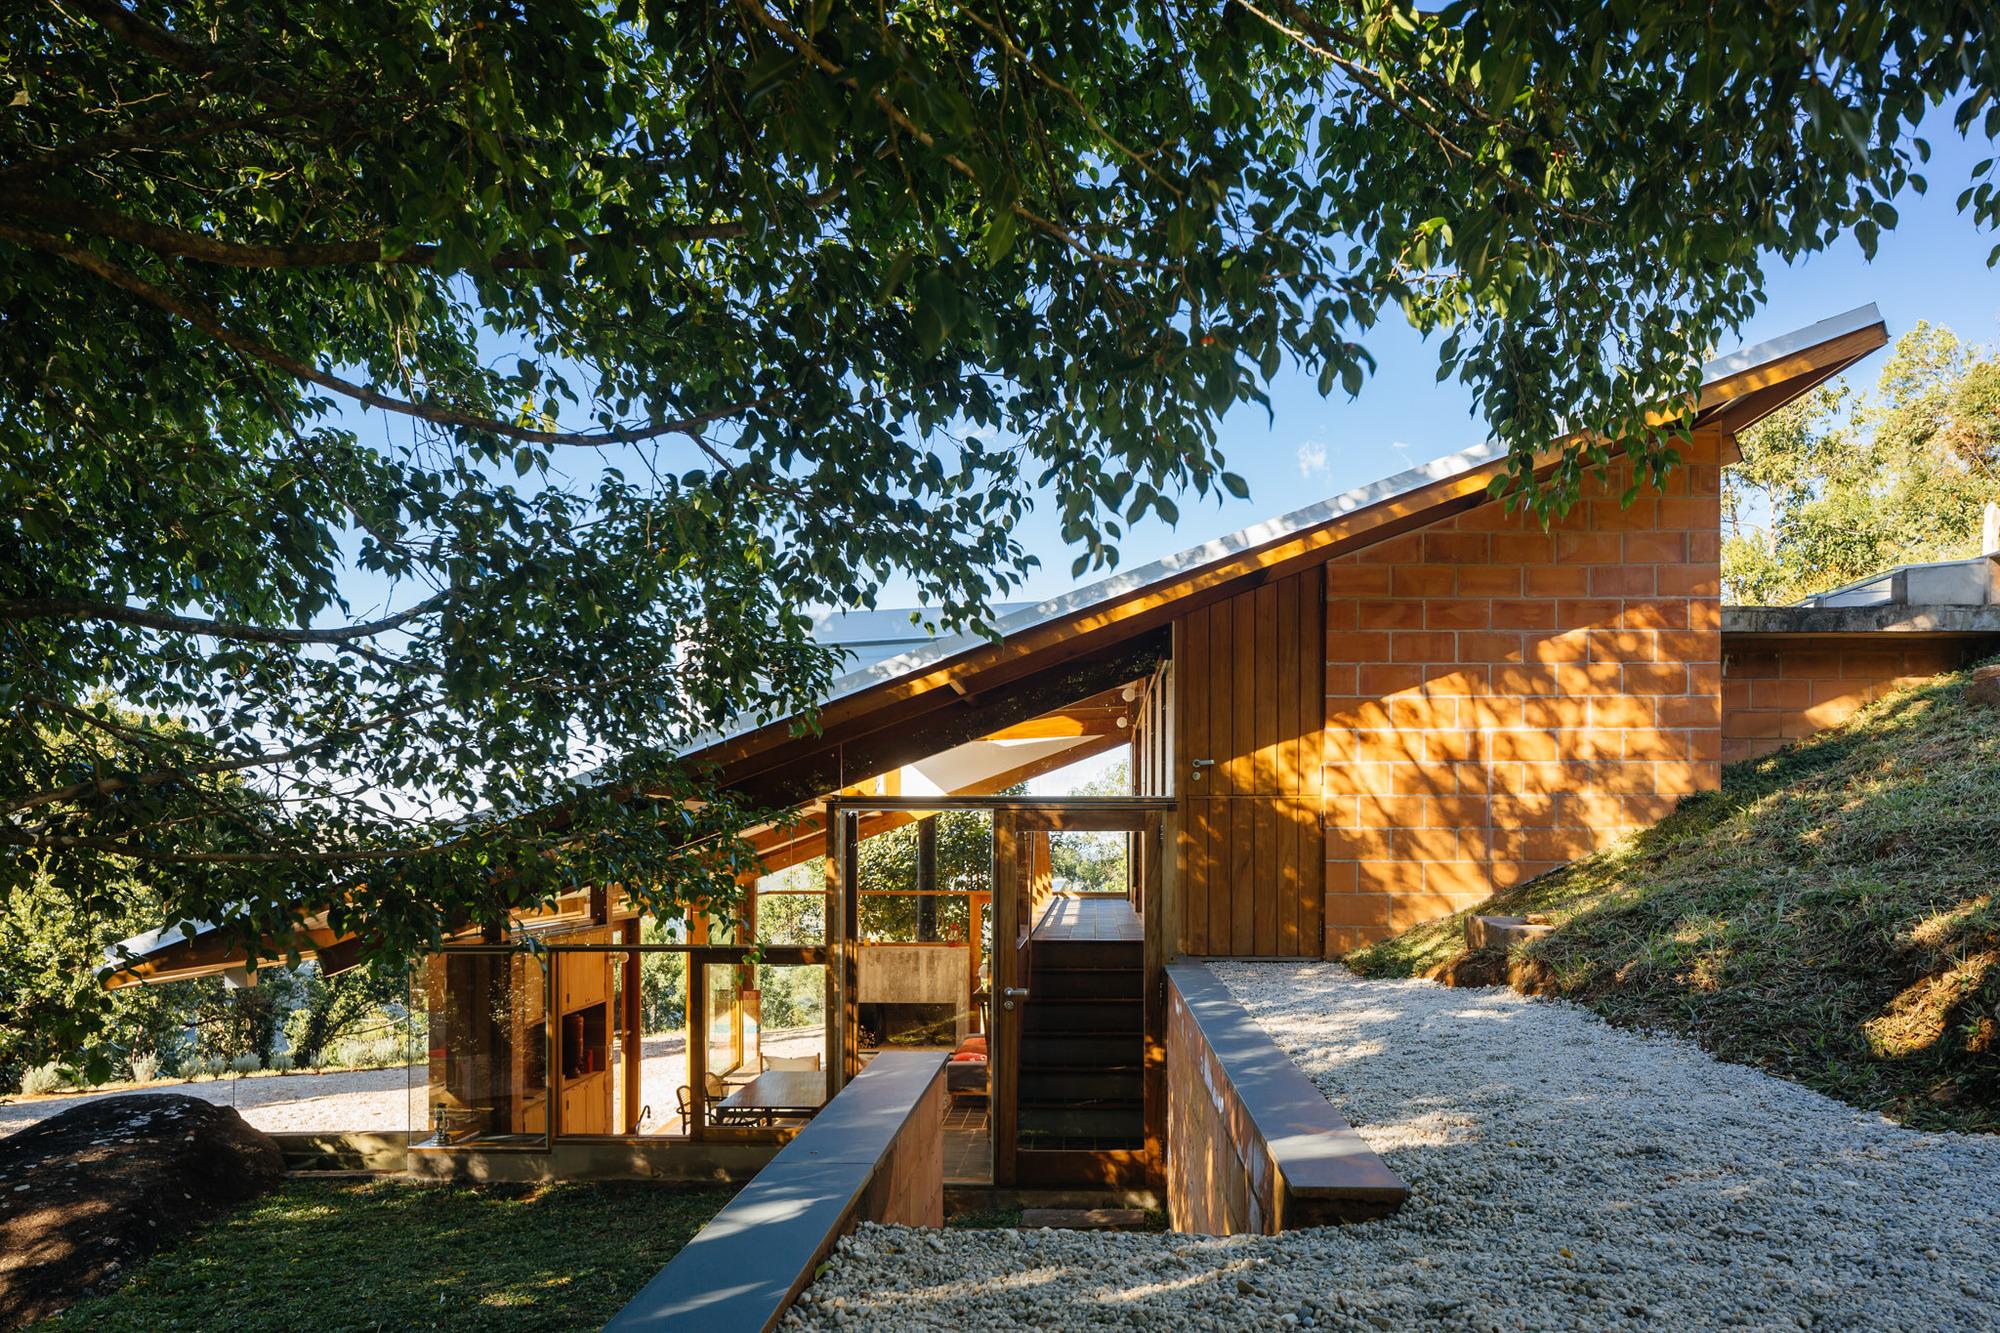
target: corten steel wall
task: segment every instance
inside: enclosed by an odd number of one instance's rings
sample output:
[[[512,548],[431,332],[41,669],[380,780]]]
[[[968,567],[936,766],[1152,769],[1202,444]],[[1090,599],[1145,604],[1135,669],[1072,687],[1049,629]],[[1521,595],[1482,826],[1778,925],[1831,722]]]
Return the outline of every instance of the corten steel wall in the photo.
[[[1170,1217],[1175,1231],[1211,1234],[1276,1234],[1282,1230],[1384,1216],[1403,1205],[1409,1190],[1204,967],[1182,964],[1167,968],[1167,1091],[1166,1180]]]
[[[1992,649],[1992,644],[1942,639],[1908,639],[1898,643],[1895,635],[1877,633],[1863,638],[1825,636],[1729,636],[1724,645],[1722,757],[1726,763],[1762,756],[1793,740],[1839,724],[1867,703],[1897,689],[1963,666]]]
[[[1630,469],[1621,464],[1548,530],[1494,502],[1329,562],[1326,568],[1325,947],[1331,955],[1462,908],[1595,849],[1626,830],[1658,821],[1684,795],[1718,786],[1722,734],[1719,567],[1720,436],[1707,435],[1682,448],[1685,461],[1665,483],[1620,506]]]

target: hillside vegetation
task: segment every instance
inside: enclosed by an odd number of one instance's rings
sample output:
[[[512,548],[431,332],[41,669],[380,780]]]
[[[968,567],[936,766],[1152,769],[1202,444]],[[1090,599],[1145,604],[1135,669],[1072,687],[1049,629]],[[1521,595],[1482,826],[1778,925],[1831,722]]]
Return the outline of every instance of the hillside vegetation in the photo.
[[[1471,909],[1479,913],[1534,914],[1558,928],[1506,960],[1519,985],[1586,1004],[1612,1022],[1686,1034],[1723,1059],[1754,1064],[1916,1127],[2000,1132],[2000,710],[1968,704],[1962,697],[1967,674],[1958,672],[1886,697],[1838,728],[1725,770],[1721,791],[1691,798],[1663,823]],[[1461,913],[1348,955],[1347,964],[1365,976],[1416,976],[1468,970]]]

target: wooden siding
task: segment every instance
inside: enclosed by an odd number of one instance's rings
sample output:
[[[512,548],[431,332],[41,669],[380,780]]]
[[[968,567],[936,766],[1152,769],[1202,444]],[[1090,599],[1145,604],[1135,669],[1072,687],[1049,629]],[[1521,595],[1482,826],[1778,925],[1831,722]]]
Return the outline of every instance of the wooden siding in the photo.
[[[1170,661],[1161,665],[1142,688],[1132,727],[1130,767],[1133,795],[1166,797],[1174,793],[1174,770],[1176,765],[1173,671]],[[1148,912],[1146,885],[1154,882],[1154,862],[1160,854],[1158,837],[1136,836],[1129,840],[1128,871],[1128,897],[1137,912]]]
[[[1322,947],[1323,875],[1319,811],[1323,691],[1319,647],[1324,637],[1324,574],[1317,566],[1189,612],[1177,620],[1174,675],[1176,780],[1184,801],[1180,853],[1184,901],[1180,949],[1194,955],[1319,956]]]

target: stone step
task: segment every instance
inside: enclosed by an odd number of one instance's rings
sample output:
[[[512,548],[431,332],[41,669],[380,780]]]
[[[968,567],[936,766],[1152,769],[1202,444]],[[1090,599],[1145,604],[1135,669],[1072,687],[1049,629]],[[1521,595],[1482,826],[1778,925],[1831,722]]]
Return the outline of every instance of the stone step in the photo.
[[[1490,949],[1504,951],[1551,933],[1554,926],[1526,917],[1475,914],[1467,917],[1465,923],[1465,936],[1468,949],[1475,951]]]

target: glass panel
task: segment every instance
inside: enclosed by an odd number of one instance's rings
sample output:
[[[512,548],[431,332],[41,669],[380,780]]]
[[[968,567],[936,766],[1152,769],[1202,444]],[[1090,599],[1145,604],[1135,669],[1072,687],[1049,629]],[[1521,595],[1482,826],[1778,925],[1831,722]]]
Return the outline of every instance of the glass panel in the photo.
[[[686,1096],[685,1021],[687,956],[621,948],[603,955],[609,962],[612,995],[608,1067],[611,1079],[607,1133],[676,1136],[687,1133],[679,1108]],[[648,926],[641,938],[659,933]],[[627,1029],[633,1019],[637,1024],[636,1032]]]
[[[548,1131],[548,1083],[544,960],[521,952],[446,953],[429,959],[426,985],[429,1035],[424,1119],[433,1143],[527,1143],[543,1141]]]
[[[745,1040],[743,1069],[720,1080],[720,1091],[727,1101],[710,1107],[711,1124],[734,1131],[796,1127],[812,1117],[826,1097],[825,967],[819,965],[763,964],[739,969],[734,965],[714,964],[710,973],[748,971],[757,984],[741,993]]]
[[[809,1058],[817,1066],[824,1064],[825,1034],[826,969],[820,966],[759,964],[755,969],[757,987],[754,993],[759,1019],[746,1063],[761,1072],[775,1061],[781,1065]]]
[[[861,938],[865,941],[891,943],[964,942],[968,933],[969,915],[966,895],[957,893],[933,892],[929,893],[891,893],[863,894],[858,909]]]
[[[756,909],[757,939],[763,944],[814,945],[825,943],[825,897],[824,858],[820,857],[765,877],[758,883]]]
[[[743,1065],[743,1027],[740,1003],[740,967],[734,964],[711,964],[706,967],[707,1045],[706,1059],[708,1073],[728,1076]]]

